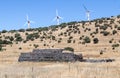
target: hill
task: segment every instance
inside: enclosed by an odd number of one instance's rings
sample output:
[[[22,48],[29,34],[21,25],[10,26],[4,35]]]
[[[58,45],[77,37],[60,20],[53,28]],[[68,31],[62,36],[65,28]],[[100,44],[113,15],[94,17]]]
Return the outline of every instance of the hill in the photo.
[[[63,23],[59,25],[55,25],[47,27],[30,29],[24,29],[5,31],[7,30],[2,30],[0,33],[0,45],[1,55],[6,54],[6,56],[10,56],[16,60],[17,62],[17,59],[21,52],[29,52],[36,48],[63,48],[70,47],[74,49],[75,53],[83,53],[84,57],[90,58],[89,57],[95,58],[104,57],[110,57],[117,53],[119,53],[120,37],[120,17],[119,15],[115,17],[113,17],[113,16],[109,18],[104,18],[96,19],[91,21],[87,21],[75,22],[77,21],[67,23]],[[8,60],[6,57],[4,60]],[[103,56],[100,56],[101,55]],[[15,57],[12,57],[13,56]],[[10,61],[10,58],[9,59]]]
[[[47,27],[39,28],[29,29],[9,30],[11,31],[2,30],[0,33],[0,77],[3,78],[107,78],[111,78],[115,77],[116,78],[120,78],[120,15],[119,15],[115,17],[105,18],[96,19],[91,21],[87,21],[63,23],[59,25],[56,25]],[[113,62],[105,63],[107,62],[100,63],[80,62],[69,63],[61,62],[22,62],[22,63],[17,61],[21,53],[27,53],[32,52],[33,49],[42,48],[46,49],[51,48],[64,48],[72,51],[76,54],[82,53],[84,59],[98,59],[111,58],[116,60]]]

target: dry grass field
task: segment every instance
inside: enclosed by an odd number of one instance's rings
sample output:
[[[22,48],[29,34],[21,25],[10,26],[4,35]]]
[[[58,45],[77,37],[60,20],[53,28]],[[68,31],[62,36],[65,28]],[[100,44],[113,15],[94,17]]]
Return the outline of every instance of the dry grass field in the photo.
[[[31,63],[27,62],[21,63],[5,63],[4,65],[4,63],[0,65],[0,78],[120,78],[120,62],[118,61],[111,63],[83,63],[79,62],[71,63],[58,63],[52,62],[54,63],[47,63],[49,62],[45,63],[46,62],[42,63]]]
[[[46,31],[42,31],[34,30],[32,31],[18,32],[11,33],[12,32],[1,33],[0,37],[2,40],[6,39],[7,36],[11,36],[15,37],[15,33],[19,33],[23,40],[26,40],[26,32],[28,35],[36,32],[39,36],[38,38],[34,38],[34,40],[29,40],[25,43],[22,41],[16,41],[16,37],[12,42],[14,44],[8,44],[10,45],[2,44],[4,45],[3,49],[6,49],[0,52],[0,78],[120,78],[120,45],[119,47],[120,41],[120,23],[119,25],[120,18],[115,17],[111,17],[113,18],[107,19],[101,19],[94,21],[82,23],[77,23],[68,25],[61,29],[61,27],[57,27],[54,31],[50,28]],[[38,45],[37,49],[44,48],[61,48],[70,47],[74,48],[75,54],[83,53],[83,58],[88,59],[102,59],[106,58],[115,59],[115,61],[107,63],[103,62],[104,63],[100,63],[80,62],[75,62],[69,63],[61,62],[63,63],[57,62],[18,62],[19,55],[22,53],[26,52],[30,52],[35,48],[34,44]],[[87,43],[85,41],[85,37],[87,36],[89,37],[91,41]],[[99,42],[98,43],[94,43],[94,38],[98,38]],[[55,36],[55,39],[51,38],[51,36]],[[106,36],[106,32],[102,32],[105,31],[109,32]],[[101,55],[100,53],[102,49],[103,53]],[[69,39],[72,42],[68,42]],[[102,20],[102,23],[100,23],[101,21]],[[105,35],[102,34],[105,33]]]

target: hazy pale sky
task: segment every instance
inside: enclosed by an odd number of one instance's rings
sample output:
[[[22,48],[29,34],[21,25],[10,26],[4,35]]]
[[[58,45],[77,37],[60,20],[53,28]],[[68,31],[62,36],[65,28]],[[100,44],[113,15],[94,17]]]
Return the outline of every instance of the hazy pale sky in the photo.
[[[118,15],[120,14],[120,0],[0,0],[0,30],[6,29],[5,30],[21,29],[21,28],[25,29],[28,27],[24,25],[26,21],[26,14],[30,15],[29,16],[29,19],[35,22],[36,23],[31,24],[31,28],[34,28],[48,26],[56,24],[56,21],[53,22],[52,20],[54,19],[56,15],[55,14],[56,8],[58,11],[60,16],[64,18],[61,22],[65,22],[78,21],[87,20],[85,16],[85,11],[83,7],[83,4],[87,7],[90,12],[91,12],[90,17],[92,19],[104,17],[108,17]]]

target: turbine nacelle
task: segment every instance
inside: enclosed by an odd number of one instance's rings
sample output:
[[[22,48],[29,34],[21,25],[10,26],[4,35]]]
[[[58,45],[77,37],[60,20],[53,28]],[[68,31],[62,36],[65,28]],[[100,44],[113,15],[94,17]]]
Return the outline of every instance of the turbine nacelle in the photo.
[[[90,11],[83,5],[84,8],[86,12],[86,16],[88,21],[90,21]]]
[[[61,24],[60,23],[60,19],[64,19],[58,15],[58,11],[56,9],[56,16],[53,20],[53,21],[57,21],[57,25]]]
[[[26,26],[24,25],[28,25],[28,30],[30,28],[30,24],[35,22],[31,21],[30,22],[28,15],[26,15],[27,22],[23,25]]]

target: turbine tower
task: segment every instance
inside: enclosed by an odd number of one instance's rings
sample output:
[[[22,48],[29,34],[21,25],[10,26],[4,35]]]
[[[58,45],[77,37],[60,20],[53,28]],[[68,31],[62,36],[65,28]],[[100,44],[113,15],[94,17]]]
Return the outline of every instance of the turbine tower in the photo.
[[[31,29],[30,24],[35,22],[31,21],[30,22],[28,15],[26,15],[26,19],[27,19],[26,23],[23,25],[27,25],[29,30],[30,27]]]
[[[88,21],[90,21],[90,11],[83,5],[84,8],[86,12],[86,16]]]
[[[60,23],[60,19],[64,19],[58,15],[58,11],[56,9],[56,17],[52,20],[55,21],[56,20],[57,21],[57,25],[61,24]]]
[[[28,15],[26,15],[27,19],[28,29],[30,28],[30,21]]]

